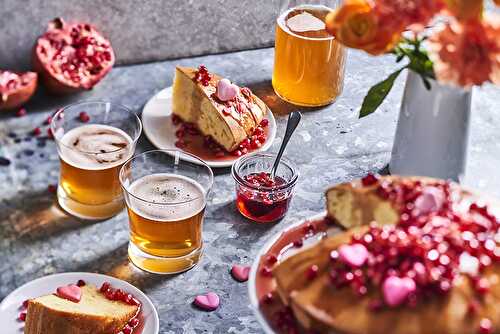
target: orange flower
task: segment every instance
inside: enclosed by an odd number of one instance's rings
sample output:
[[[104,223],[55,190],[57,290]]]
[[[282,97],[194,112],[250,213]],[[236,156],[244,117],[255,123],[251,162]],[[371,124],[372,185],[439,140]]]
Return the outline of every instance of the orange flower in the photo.
[[[430,38],[430,56],[434,63],[434,70],[439,81],[450,83],[466,87],[474,85],[480,85],[485,82],[491,82],[495,84],[500,84],[500,37],[500,22],[497,16],[496,20],[486,17],[483,21],[475,20],[471,20],[466,23],[459,23],[455,22],[447,25],[439,32]]]
[[[349,47],[363,50],[371,54],[376,55],[389,51],[395,44],[399,40],[401,31],[389,31],[385,29],[381,29],[378,18],[370,4],[363,0],[347,0],[340,8],[328,14],[326,21],[326,27],[329,33],[335,36],[339,42]]]
[[[453,15],[459,20],[479,19],[482,15],[484,5],[483,4],[483,0],[447,0],[446,3],[448,11]],[[500,4],[500,0],[495,0],[498,1]]]
[[[375,10],[380,19],[381,25],[390,29],[406,29],[411,27],[409,26],[420,26],[422,27],[428,24],[431,19],[444,8],[444,0],[373,0]]]

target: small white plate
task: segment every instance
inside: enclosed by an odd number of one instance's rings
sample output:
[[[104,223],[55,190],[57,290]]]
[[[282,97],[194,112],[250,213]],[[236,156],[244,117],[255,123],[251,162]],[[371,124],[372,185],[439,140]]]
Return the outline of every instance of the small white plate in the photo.
[[[176,128],[173,124],[171,119],[172,113],[172,86],[160,91],[147,102],[143,108],[142,117],[143,129],[146,136],[151,142],[155,146],[160,149],[180,149],[175,146],[177,139],[175,135]],[[266,117],[269,121],[269,129],[268,138],[262,147],[253,152],[260,152],[265,151],[271,146],[276,134],[276,121],[270,109],[268,108]],[[239,157],[233,159],[221,161],[217,160],[204,160],[205,163],[211,167],[230,167]],[[181,159],[196,163],[196,160],[190,160],[189,156],[181,155]]]
[[[71,284],[75,284],[80,279],[84,280],[85,282],[100,287],[105,280],[110,283],[112,287],[121,289],[131,294],[142,303],[142,312],[145,322],[142,334],[159,334],[159,318],[156,310],[150,299],[141,291],[132,285],[126,282],[110,276],[100,274],[79,272],[73,272],[50,275],[40,278],[27,283],[10,293],[0,304],[0,316],[1,332],[10,334],[23,333],[24,322],[17,320],[18,316],[21,311],[20,307],[24,300],[52,293],[60,286]]]

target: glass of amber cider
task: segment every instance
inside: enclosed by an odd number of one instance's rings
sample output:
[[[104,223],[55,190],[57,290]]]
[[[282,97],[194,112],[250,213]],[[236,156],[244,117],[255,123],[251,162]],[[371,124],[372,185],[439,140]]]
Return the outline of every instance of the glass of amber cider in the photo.
[[[311,107],[323,106],[334,102],[337,97],[342,93],[346,52],[342,45],[335,40],[333,36],[329,35],[325,28],[325,18],[330,11],[339,5],[340,0],[312,0],[308,1],[292,0],[281,0],[281,13],[277,19],[276,30],[274,68],[272,82],[275,93],[284,100],[296,105]]]
[[[52,118],[50,128],[56,142],[60,160],[60,175],[57,193],[58,203],[67,212],[79,218],[93,220],[101,220],[114,216],[124,208],[123,196],[118,176],[121,167],[134,153],[136,143],[141,133],[142,125],[137,115],[127,107],[109,102],[97,101],[79,103],[68,106],[59,110]]]
[[[137,155],[126,162],[120,172],[120,180],[125,197],[129,217],[130,239],[128,251],[129,257],[133,264],[143,270],[154,273],[165,274],[171,274],[186,271],[197,264],[202,254],[203,245],[202,234],[202,226],[207,198],[213,183],[213,174],[211,169],[201,160],[190,154],[175,150],[154,150]]]

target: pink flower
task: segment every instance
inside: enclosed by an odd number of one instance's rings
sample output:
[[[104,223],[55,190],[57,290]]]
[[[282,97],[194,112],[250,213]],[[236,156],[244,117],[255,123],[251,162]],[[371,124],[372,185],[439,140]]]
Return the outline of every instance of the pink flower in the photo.
[[[445,5],[444,0],[373,0],[375,9],[383,23],[384,28],[388,28],[392,30],[405,29],[409,28],[411,26],[425,26],[437,13],[443,9]]]
[[[496,84],[500,84],[500,22],[497,17],[495,21],[493,18],[485,18],[483,21],[473,20],[463,24],[455,22],[448,24],[439,32],[430,38],[430,56],[434,63],[434,70],[439,81],[467,87],[474,85],[480,85],[485,82],[489,81]]]

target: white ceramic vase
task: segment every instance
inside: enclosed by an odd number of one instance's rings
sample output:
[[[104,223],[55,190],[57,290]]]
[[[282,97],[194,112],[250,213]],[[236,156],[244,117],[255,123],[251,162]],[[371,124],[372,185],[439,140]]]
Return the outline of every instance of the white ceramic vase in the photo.
[[[460,88],[444,85],[432,80],[430,90],[426,89],[419,75],[409,70],[405,87],[389,168],[391,174],[398,175],[410,175],[427,176],[457,181],[461,180],[465,172],[467,152],[472,92]]]

